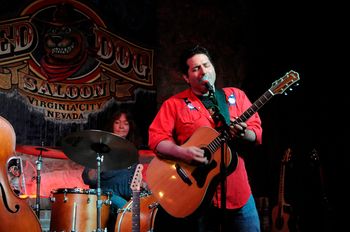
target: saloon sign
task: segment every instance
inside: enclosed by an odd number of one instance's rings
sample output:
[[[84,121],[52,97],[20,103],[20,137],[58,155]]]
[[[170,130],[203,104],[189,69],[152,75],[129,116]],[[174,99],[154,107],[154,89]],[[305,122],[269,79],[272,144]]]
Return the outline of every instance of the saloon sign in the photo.
[[[136,90],[140,88],[145,89],[153,89],[153,50],[144,48],[131,43],[110,32],[100,17],[93,11],[85,5],[76,1],[47,1],[43,0],[34,2],[23,10],[18,18],[0,22],[0,91],[9,95],[16,91],[25,100],[29,107],[43,113],[46,119],[64,122],[80,121],[85,123],[89,114],[100,111],[112,100],[125,101],[134,100]]]

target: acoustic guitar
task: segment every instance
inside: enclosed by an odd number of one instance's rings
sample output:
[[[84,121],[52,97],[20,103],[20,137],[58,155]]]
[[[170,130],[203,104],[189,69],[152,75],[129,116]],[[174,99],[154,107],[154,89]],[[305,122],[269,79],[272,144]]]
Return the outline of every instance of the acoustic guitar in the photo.
[[[219,182],[220,166],[221,162],[224,162],[225,166],[230,168],[230,174],[236,168],[238,160],[237,154],[232,155],[230,148],[226,144],[228,137],[226,130],[221,133],[209,127],[202,127],[197,129],[189,139],[181,147],[196,146],[204,150],[206,158],[210,161],[205,165],[190,165],[180,161],[169,160],[156,157],[152,159],[147,169],[147,181],[150,189],[160,205],[171,215],[175,217],[182,218],[190,215],[201,209],[209,203]],[[298,73],[294,71],[289,71],[286,75],[274,82],[269,90],[268,90],[257,100],[238,118],[232,123],[236,124],[247,120],[275,95],[284,93],[286,90],[300,79]],[[225,154],[225,160],[221,160],[221,150],[223,146]]]
[[[285,172],[285,167],[291,156],[291,150],[292,149],[288,148],[285,153],[283,158],[281,162],[280,177],[279,192],[278,199],[278,203],[272,210],[272,232],[289,232],[289,228],[288,223],[290,217],[289,213],[285,211],[286,208],[291,206],[285,202],[284,195]]]

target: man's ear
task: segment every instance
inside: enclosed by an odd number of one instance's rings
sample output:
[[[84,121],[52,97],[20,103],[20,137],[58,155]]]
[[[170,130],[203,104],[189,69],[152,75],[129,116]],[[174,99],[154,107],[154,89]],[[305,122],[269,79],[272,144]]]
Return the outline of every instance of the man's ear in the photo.
[[[187,83],[189,84],[189,79],[187,75],[183,74],[182,75],[183,78],[186,82]]]

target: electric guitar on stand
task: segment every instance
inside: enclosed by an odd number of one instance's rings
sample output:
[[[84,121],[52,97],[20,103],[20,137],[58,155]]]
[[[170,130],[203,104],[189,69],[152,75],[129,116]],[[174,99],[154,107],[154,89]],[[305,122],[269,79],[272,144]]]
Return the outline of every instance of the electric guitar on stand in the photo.
[[[237,154],[231,154],[231,149],[225,144],[229,137],[225,130],[221,133],[210,127],[199,127],[193,134],[181,147],[196,146],[204,150],[206,158],[210,161],[205,165],[191,165],[178,161],[163,159],[156,157],[152,159],[147,169],[147,182],[150,189],[161,206],[171,215],[175,217],[182,218],[194,213],[199,207],[204,205],[210,201],[219,182],[220,166],[222,162],[233,172],[236,167],[238,162],[238,158]],[[275,81],[269,89],[257,100],[238,118],[231,123],[236,124],[247,120],[275,95],[284,93],[288,89],[300,79],[298,73],[294,71],[289,71],[281,78]],[[225,160],[221,160],[221,150],[224,144]]]
[[[138,164],[135,170],[133,178],[130,187],[132,191],[132,232],[140,232],[140,191],[142,179],[142,172],[143,166],[142,164]]]
[[[285,211],[287,207],[291,206],[285,202],[284,195],[285,172],[285,167],[291,156],[291,150],[292,149],[288,148],[285,153],[281,163],[280,178],[279,190],[278,203],[272,210],[272,232],[289,232],[288,222],[290,217],[289,213]]]

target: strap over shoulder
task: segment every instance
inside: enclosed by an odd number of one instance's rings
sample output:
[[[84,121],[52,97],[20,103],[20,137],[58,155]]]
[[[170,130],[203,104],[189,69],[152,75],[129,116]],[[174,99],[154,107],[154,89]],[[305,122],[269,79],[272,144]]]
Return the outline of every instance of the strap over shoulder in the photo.
[[[223,90],[221,89],[217,89],[215,92],[215,96],[217,100],[218,107],[220,112],[224,118],[227,125],[231,124],[230,123],[230,118],[229,114],[228,105],[226,98],[226,96]]]

